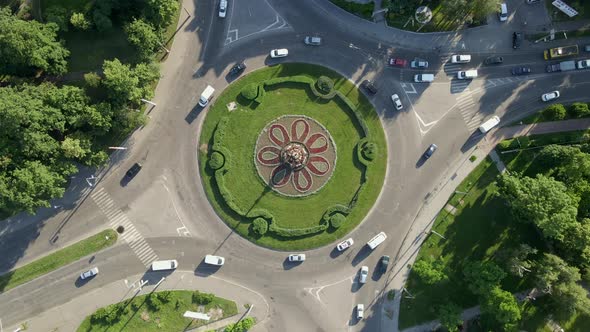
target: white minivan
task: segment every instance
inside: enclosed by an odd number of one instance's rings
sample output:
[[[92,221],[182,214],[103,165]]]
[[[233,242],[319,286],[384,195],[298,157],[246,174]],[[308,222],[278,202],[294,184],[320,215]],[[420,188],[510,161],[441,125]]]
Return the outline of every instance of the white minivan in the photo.
[[[433,82],[434,80],[434,74],[417,74],[415,75],[414,76],[414,81],[417,82]]]
[[[457,74],[457,78],[460,79],[472,79],[477,77],[478,75],[478,74],[477,70],[468,70],[464,71],[459,71]]]
[[[208,85],[207,86],[203,92],[202,93],[199,100],[199,106],[204,107],[207,105],[212,98],[214,94],[215,90],[212,86]]]
[[[154,261],[152,264],[152,271],[172,270],[177,268],[178,264],[177,260],[163,260],[159,261]]]
[[[506,3],[502,3],[500,6],[500,10],[498,13],[499,20],[502,22],[507,21],[508,17],[508,14],[507,7]]]
[[[378,246],[383,242],[385,241],[387,237],[385,233],[383,232],[381,232],[375,236],[370,240],[367,243],[367,244],[371,250],[375,249]]]
[[[500,118],[497,116],[493,116],[482,124],[480,125],[479,130],[483,135],[496,126],[500,123]]]

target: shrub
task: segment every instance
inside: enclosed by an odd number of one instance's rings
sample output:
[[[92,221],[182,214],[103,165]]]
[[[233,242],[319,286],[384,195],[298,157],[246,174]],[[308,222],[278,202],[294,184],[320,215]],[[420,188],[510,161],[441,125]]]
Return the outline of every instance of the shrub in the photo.
[[[280,236],[285,237],[296,237],[308,235],[321,232],[325,230],[328,226],[327,222],[315,226],[304,228],[285,228],[278,226],[276,222],[274,222],[269,225],[269,231],[270,231]]]
[[[68,17],[69,15],[68,10],[60,6],[51,6],[46,10],[45,17],[46,21],[56,23],[61,31],[68,32],[68,22],[69,24]]]
[[[257,218],[253,221],[253,230],[256,234],[260,235],[264,235],[268,230],[268,222],[263,218],[259,218],[261,217]]]
[[[555,121],[562,120],[564,119],[566,115],[566,111],[565,107],[561,104],[554,104],[544,109],[542,113],[545,120],[551,121]]]
[[[163,302],[160,297],[158,293],[154,293],[147,297],[148,306],[149,305],[154,311],[156,311],[160,310],[163,304]]]
[[[426,284],[431,285],[439,282],[447,278],[447,277],[444,271],[444,263],[440,260],[431,260],[420,259],[414,263],[412,271],[417,274],[420,279]]]
[[[258,93],[258,84],[254,83],[250,83],[245,86],[241,91],[241,95],[245,98],[249,100],[253,100],[257,97]]]
[[[119,319],[120,309],[117,304],[112,304],[108,306],[107,306],[105,310],[106,310],[106,316],[104,317],[104,321],[109,324],[111,324],[115,322]]]
[[[253,100],[256,102],[260,104],[260,102],[261,104],[265,95],[265,92],[264,87],[261,83],[259,86],[258,84],[258,88],[257,97]]]
[[[224,158],[222,154],[216,151],[214,151],[211,155],[210,159],[209,160],[209,167],[214,170],[220,169],[223,166],[224,162]]]
[[[588,106],[588,104],[579,102],[578,102],[571,104],[568,110],[571,115],[578,118],[587,117],[590,115],[590,110]]]
[[[364,158],[370,161],[374,160],[376,156],[377,152],[377,147],[375,143],[371,142],[367,143],[362,146],[362,153]]]
[[[109,30],[112,29],[113,25],[111,19],[100,11],[95,11],[93,15],[93,19],[96,29],[100,32],[104,32]]]
[[[472,162],[474,162],[477,158],[477,156],[473,155],[468,159]]]
[[[330,218],[330,224],[332,228],[337,229],[343,224],[344,224],[346,220],[346,216],[340,213],[334,213]]]
[[[224,332],[245,332],[252,328],[255,322],[254,318],[250,317],[248,317],[236,323],[228,324],[224,330]]]
[[[317,88],[321,91],[326,94],[328,94],[333,91],[334,86],[334,82],[329,78],[325,76],[320,76],[317,81],[316,84]]]
[[[193,302],[198,304],[205,305],[206,305],[213,301],[215,297],[215,295],[210,293],[204,293],[200,292],[197,290],[198,291],[194,291],[192,298]]]
[[[107,308],[101,308],[99,309],[91,315],[91,321],[97,323],[95,322],[100,322],[106,320],[108,313],[106,309]]]
[[[84,75],[84,79],[86,83],[87,84],[91,87],[95,88],[99,86],[101,82],[101,77],[95,72],[90,72],[85,74]]]
[[[156,293],[156,294],[159,300],[160,300],[164,303],[168,303],[170,300],[172,296],[172,295],[171,291],[165,290],[167,291],[163,291]]]
[[[70,20],[70,22],[74,28],[81,30],[85,30],[89,29],[91,24],[89,20],[87,19],[83,13],[79,13],[75,12],[71,15]]]
[[[389,301],[393,301],[395,296],[395,292],[392,288],[391,290],[389,290],[387,294],[387,298]]]

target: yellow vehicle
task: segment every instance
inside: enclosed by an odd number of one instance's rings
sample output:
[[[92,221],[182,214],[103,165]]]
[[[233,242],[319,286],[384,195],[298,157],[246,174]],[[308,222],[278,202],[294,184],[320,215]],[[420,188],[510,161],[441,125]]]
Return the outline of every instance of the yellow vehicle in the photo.
[[[544,59],[547,60],[565,57],[578,55],[579,51],[578,46],[576,45],[572,45],[570,46],[558,47],[545,50],[544,53]]]

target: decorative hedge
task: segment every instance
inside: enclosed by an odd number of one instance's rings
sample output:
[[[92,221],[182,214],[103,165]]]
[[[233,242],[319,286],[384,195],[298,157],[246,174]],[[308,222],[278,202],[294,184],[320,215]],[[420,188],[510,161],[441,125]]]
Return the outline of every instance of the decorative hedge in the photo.
[[[264,218],[258,217],[259,218],[254,219],[252,226],[255,233],[261,236],[265,234],[268,230],[268,223]]]
[[[245,98],[249,100],[254,100],[258,95],[258,84],[252,83],[250,83],[245,86],[241,91],[241,95]]]
[[[319,90],[325,94],[328,94],[332,92],[334,87],[334,82],[329,78],[325,76],[320,76],[316,82],[316,85]]]
[[[337,229],[346,221],[346,216],[340,213],[336,213],[330,217],[330,224],[332,228]]]
[[[210,159],[209,160],[209,167],[214,170],[216,170],[222,167],[224,163],[224,157],[220,152],[216,151],[214,151],[211,155]]]
[[[297,237],[304,236],[325,231],[328,227],[328,223],[323,222],[318,225],[306,228],[285,228],[278,226],[276,222],[270,224],[268,230],[280,236],[285,237]]]

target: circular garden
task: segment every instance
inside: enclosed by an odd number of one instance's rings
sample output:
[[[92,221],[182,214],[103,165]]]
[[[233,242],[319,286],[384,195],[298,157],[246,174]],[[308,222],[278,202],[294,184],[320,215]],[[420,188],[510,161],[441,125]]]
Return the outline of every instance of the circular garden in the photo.
[[[330,243],[342,237],[356,226],[366,215],[375,202],[381,190],[386,170],[387,156],[385,137],[378,116],[368,101],[353,84],[338,74],[323,67],[306,64],[284,64],[258,70],[230,85],[210,107],[202,127],[199,148],[200,172],[208,198],[219,216],[231,227],[243,236],[260,245],[281,250],[309,249]]]

